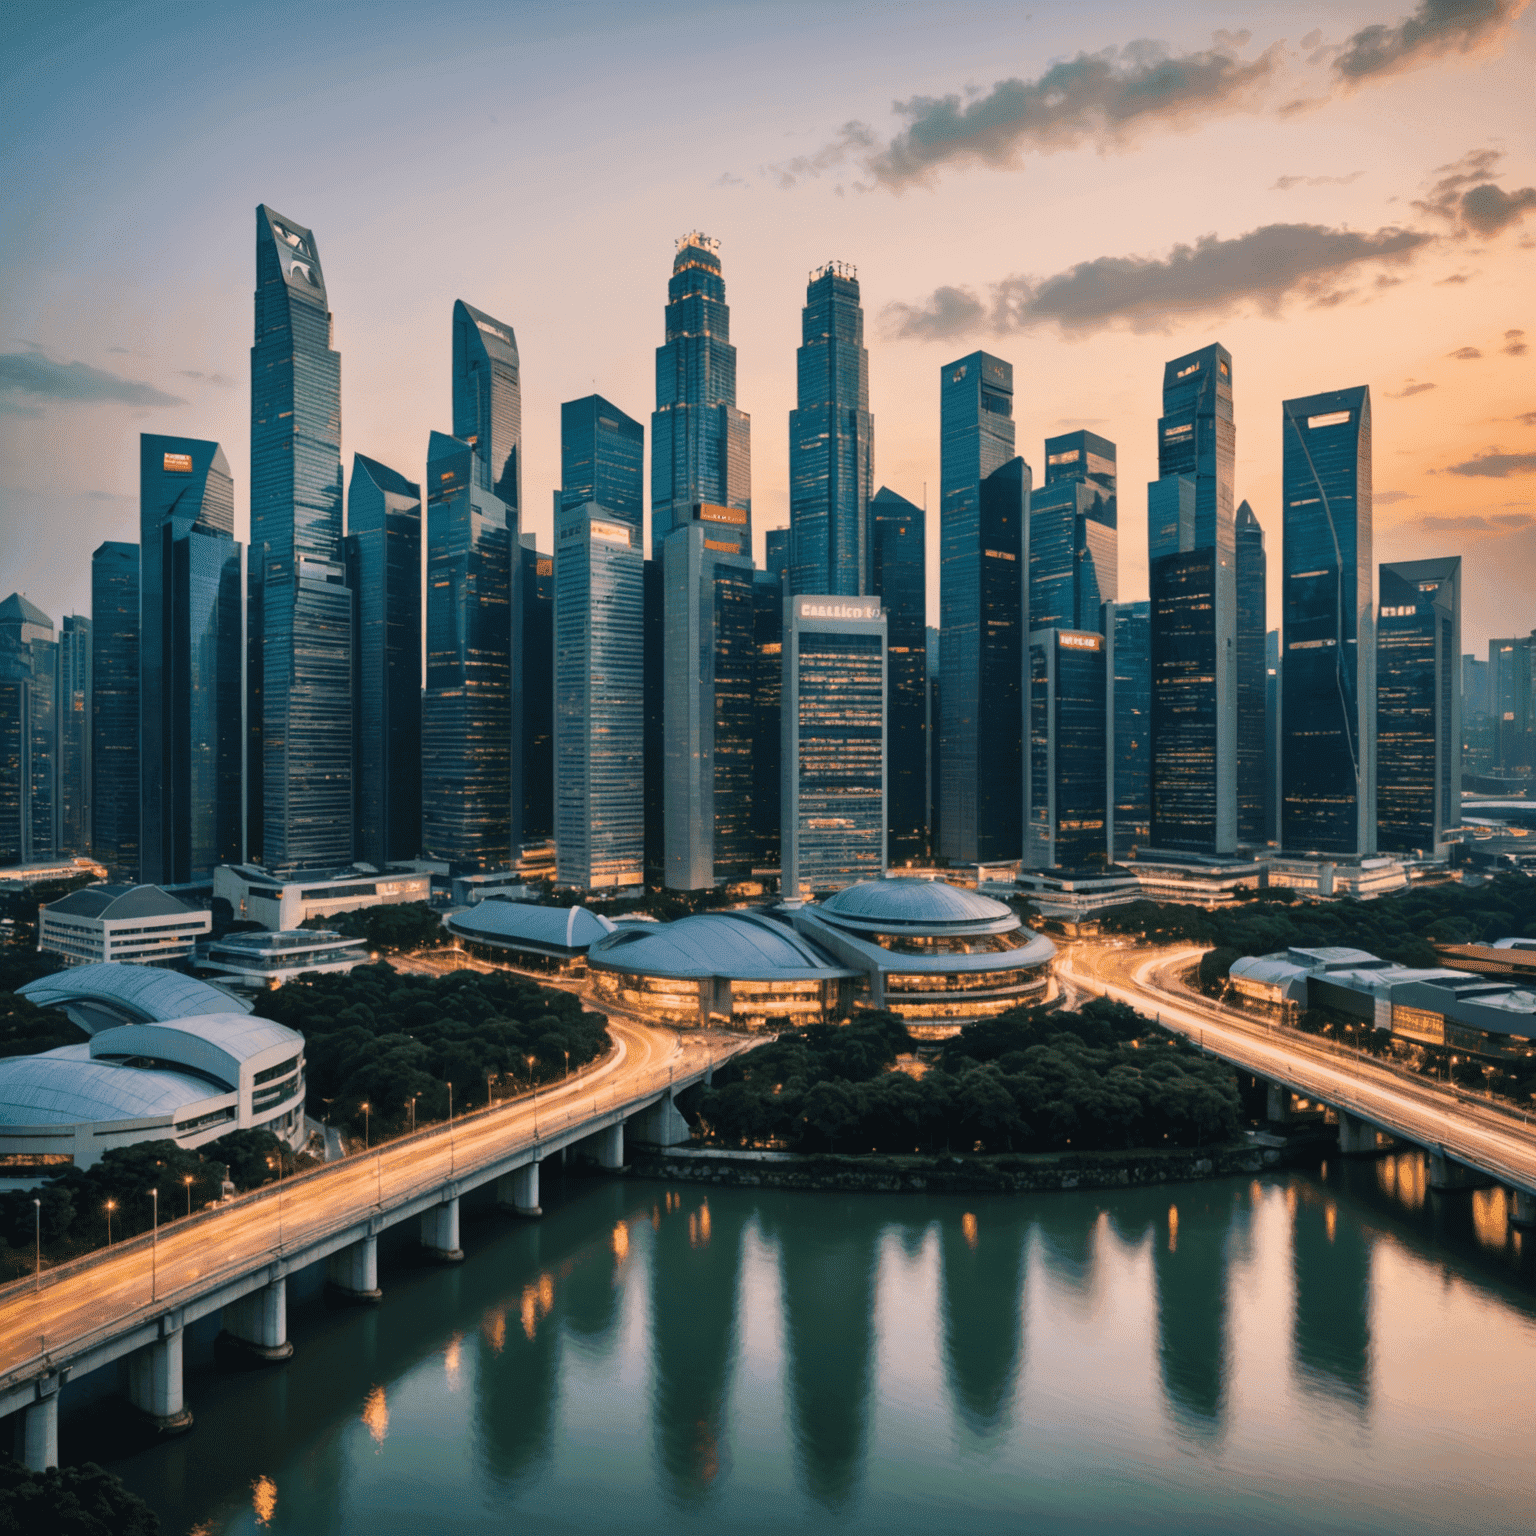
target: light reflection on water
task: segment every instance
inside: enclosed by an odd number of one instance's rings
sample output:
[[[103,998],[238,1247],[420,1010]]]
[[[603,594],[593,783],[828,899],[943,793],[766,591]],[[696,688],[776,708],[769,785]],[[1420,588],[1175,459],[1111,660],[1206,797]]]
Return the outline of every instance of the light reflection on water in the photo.
[[[164,1513],[167,1533],[490,1532],[525,1523],[561,1531],[618,1523],[631,1531],[997,1529],[999,1522],[1083,1531],[1434,1531],[1526,1529],[1536,1485],[1528,1436],[1536,1370],[1536,1286],[1530,1254],[1501,1190],[1431,1195],[1415,1153],[1300,1176],[1036,1197],[836,1196],[572,1181],[539,1223],[465,1222],[468,1262],[450,1271],[386,1265],[384,1305],[367,1313],[294,1309],[295,1358],[285,1367],[238,1376],[191,1375],[196,1432],[113,1465]]]

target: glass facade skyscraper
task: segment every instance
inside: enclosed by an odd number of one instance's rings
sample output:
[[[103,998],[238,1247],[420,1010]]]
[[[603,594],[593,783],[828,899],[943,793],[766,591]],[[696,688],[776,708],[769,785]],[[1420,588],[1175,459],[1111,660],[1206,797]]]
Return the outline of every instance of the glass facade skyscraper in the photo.
[[[242,849],[241,550],[234,538],[234,492],[228,462],[219,444],[206,440],[145,434],[140,437],[140,879],[147,883],[171,884],[210,879],[217,863],[239,861]],[[344,731],[350,714],[350,697],[339,725]],[[350,830],[350,803],[344,817]]]
[[[754,634],[753,737],[752,756],[753,778],[752,803],[754,868],[776,870],[781,867],[782,717],[784,614],[784,582],[772,569],[753,573]]]
[[[1017,859],[1022,852],[1022,644],[1027,623],[1028,525],[1032,479],[1028,465],[1014,455],[1013,365],[979,351],[941,368],[940,660],[940,856],[958,864]]]
[[[1092,483],[1060,477],[1032,491],[1030,504],[1029,553],[1029,608],[1031,628],[1098,629],[1103,604],[1118,600],[1118,539],[1116,527],[1102,518],[1113,511],[1114,498],[1106,498]]]
[[[1093,489],[1097,503],[1092,513],[1096,521],[1110,528],[1117,528],[1117,448],[1113,442],[1086,429],[1045,439],[1045,485],[1053,485],[1066,479],[1088,485]]]
[[[652,557],[660,560],[667,535],[691,521],[695,505],[706,504],[745,511],[746,550],[751,551],[750,419],[736,407],[736,351],[729,339],[729,316],[718,241],[694,231],[678,241],[668,292],[665,341],[656,354],[656,408],[652,418]]]
[[[351,603],[342,560],[343,482],[341,460],[340,356],[332,347],[332,326],[322,268],[312,232],[264,206],[257,208],[255,340],[251,356],[251,527],[247,645],[247,856],[277,873],[344,865],[352,859]]]
[[[562,507],[556,517],[554,569],[554,719],[556,879],[560,885],[585,890],[631,889],[644,883],[643,531],[637,526],[610,514],[606,507],[590,502]]]
[[[522,534],[520,557],[522,578],[520,644],[514,648],[521,679],[521,710],[520,751],[523,787],[521,841],[530,843],[556,836],[555,685],[555,622],[556,581],[554,556],[537,550],[535,534]]]
[[[592,501],[605,509],[611,519],[623,522],[643,536],[643,489],[644,427],[603,397],[595,394],[561,405],[561,435],[562,469],[560,507],[579,506]]]
[[[1028,753],[1024,774],[1025,868],[1083,870],[1105,867],[1109,859],[1109,795],[1107,645],[1099,632],[1049,628],[1032,630],[1029,639]]]
[[[789,578],[790,546],[790,530],[786,528],[767,529],[765,536],[765,569],[777,576],[787,590]]]
[[[1536,668],[1533,664],[1533,655],[1536,651],[1536,630],[1529,635],[1490,639],[1488,654],[1488,691],[1493,730],[1492,756],[1493,766],[1506,772],[1526,772],[1536,763]]]
[[[791,899],[882,877],[886,867],[885,751],[887,634],[885,616],[878,599],[798,594],[789,601],[784,653],[782,895]]]
[[[1287,852],[1359,856],[1375,852],[1375,660],[1373,612],[1371,410],[1367,386],[1285,401],[1282,406],[1284,519],[1282,607],[1284,657],[1281,718],[1282,846]]]
[[[104,542],[92,557],[92,698],[92,855],[107,866],[112,880],[139,881],[139,693],[140,553],[137,543]]]
[[[1438,857],[1445,853],[1449,832],[1461,825],[1461,747],[1462,743],[1460,557],[1381,564],[1377,630],[1377,839],[1380,850]]]
[[[1265,758],[1266,722],[1266,673],[1265,660],[1267,565],[1262,527],[1246,499],[1237,509],[1235,521],[1236,586],[1237,788],[1238,839],[1243,845],[1260,846],[1267,842]]]
[[[1106,642],[1106,674],[1109,688],[1107,760],[1111,858],[1117,863],[1150,841],[1150,714],[1151,710],[1150,639],[1150,601],[1107,604],[1102,627]]]
[[[453,435],[474,449],[476,485],[495,494],[512,512],[515,524],[522,506],[521,399],[520,360],[513,327],[458,299],[453,308]]]
[[[52,619],[21,595],[14,593],[0,604],[0,864],[53,858],[57,851],[57,720],[56,701],[58,650]]]
[[[58,853],[62,856],[89,855],[91,842],[91,763],[92,741],[90,707],[92,684],[92,628],[90,619],[77,615],[64,617],[59,640],[57,688],[58,750]]]
[[[354,707],[356,758],[354,770],[356,858],[381,868],[394,861],[414,858],[421,852],[421,643],[422,515],[420,487],[376,460],[357,454],[347,497],[347,579],[355,602]]]
[[[887,855],[893,864],[927,857],[928,740],[926,686],[926,522],[924,510],[884,486],[869,503],[869,534],[872,558],[871,592],[881,600],[887,619]]]
[[[871,553],[867,511],[873,488],[873,419],[869,411],[868,355],[863,343],[863,316],[856,270],[846,263],[831,262],[811,273],[802,315],[802,343],[797,353],[797,407],[790,412],[790,591],[799,593],[857,595],[871,591]]]

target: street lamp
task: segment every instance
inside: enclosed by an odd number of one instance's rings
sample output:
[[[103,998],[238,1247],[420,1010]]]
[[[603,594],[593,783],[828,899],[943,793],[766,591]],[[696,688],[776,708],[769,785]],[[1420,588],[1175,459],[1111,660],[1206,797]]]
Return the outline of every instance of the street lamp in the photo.
[[[105,1208],[107,1223],[107,1245],[110,1247],[112,1243],[112,1233],[111,1229],[112,1213],[116,1207],[116,1202],[110,1199],[105,1202]]]
[[[184,1176],[184,1183],[186,1187],[187,1209],[187,1214],[189,1218],[192,1213],[192,1185],[194,1181],[193,1176],[189,1174]]]
[[[410,1114],[410,1126],[411,1132],[413,1135],[416,1128],[416,1104],[418,1096],[414,1095],[407,1101]]]
[[[370,1141],[370,1105],[366,1100],[360,1106],[364,1113],[365,1117],[365,1152],[369,1149]]]
[[[35,1221],[36,1264],[34,1291],[40,1290],[40,1274],[41,1262],[40,1239],[40,1199],[34,1197]]]
[[[453,1123],[453,1085],[450,1080],[447,1084],[448,1094],[448,1120],[450,1136],[450,1174],[454,1172],[455,1161]]]
[[[151,1295],[152,1301],[156,1299],[157,1289],[157,1257],[158,1235],[158,1189],[153,1187],[150,1191],[153,1203],[152,1254],[152,1286]]]

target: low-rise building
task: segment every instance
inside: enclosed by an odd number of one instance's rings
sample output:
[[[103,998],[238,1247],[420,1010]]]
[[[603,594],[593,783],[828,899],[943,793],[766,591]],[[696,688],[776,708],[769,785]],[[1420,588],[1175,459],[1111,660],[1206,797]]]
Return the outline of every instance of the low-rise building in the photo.
[[[1411,882],[1402,862],[1394,858],[1378,857],[1355,860],[1333,860],[1271,853],[1265,855],[1265,883],[1269,889],[1289,889],[1301,895],[1326,900],[1347,897],[1366,900],[1406,889]]]
[[[1238,891],[1256,891],[1263,886],[1263,867],[1253,860],[1245,858],[1217,858],[1147,849],[1137,852],[1125,865],[1136,877],[1142,897],[1151,901],[1195,904],[1210,908],[1227,905],[1239,899]]]
[[[390,866],[382,871],[350,866],[338,870],[303,872],[280,880],[254,864],[219,865],[214,872],[214,898],[229,901],[235,919],[256,922],[275,933],[299,929],[307,920],[382,905],[430,902],[432,877],[429,872],[404,866]]]
[[[106,881],[109,877],[108,866],[85,856],[9,866],[0,870],[0,889],[11,891],[28,889],[34,886],[87,876],[96,881]]]
[[[1079,874],[1063,874],[1039,870],[1020,870],[1016,891],[1033,902],[1043,917],[1074,922],[1115,907],[1125,905],[1142,898],[1141,884],[1135,873],[1125,870]]]
[[[589,946],[615,931],[614,923],[582,906],[560,907],[544,906],[492,896],[467,909],[450,913],[444,923],[466,953],[492,962],[561,974],[584,974]]]
[[[253,1004],[216,985],[178,971],[116,963],[75,966],[25,984],[17,992],[39,1008],[59,1008],[88,1035],[126,1023],[161,1022],[228,1012],[251,1012]]]
[[[38,949],[58,956],[67,965],[122,962],[144,965],[165,965],[190,958],[197,941],[211,931],[211,911],[192,908],[156,885],[91,885],[75,891],[39,909]]]
[[[331,930],[302,929],[282,932],[248,932],[230,935],[205,946],[196,958],[196,970],[246,990],[266,990],[306,975],[348,972],[370,959],[364,938],[346,938]]]

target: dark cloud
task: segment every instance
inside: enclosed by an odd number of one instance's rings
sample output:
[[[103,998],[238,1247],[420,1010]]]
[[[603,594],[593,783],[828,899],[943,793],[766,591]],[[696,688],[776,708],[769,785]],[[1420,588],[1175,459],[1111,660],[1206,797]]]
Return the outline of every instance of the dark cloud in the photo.
[[[1528,350],[1528,345],[1524,339],[1526,333],[1520,329],[1509,329],[1504,334],[1505,344],[1500,350],[1507,355],[1516,356],[1524,356]]]
[[[1509,193],[1494,184],[1483,184],[1471,188],[1461,199],[1462,220],[1473,232],[1489,238],[1522,219],[1526,213],[1536,207],[1536,186],[1528,186]]]
[[[1494,451],[1485,453],[1459,464],[1448,466],[1448,472],[1469,477],[1504,478],[1513,475],[1536,473],[1536,453],[1530,452],[1513,454]]]
[[[1453,517],[1426,516],[1417,520],[1419,526],[1431,531],[1471,531],[1506,532],[1519,531],[1536,525],[1536,517],[1529,513],[1513,513],[1509,514],[1496,514],[1491,517],[1468,515]]]
[[[234,381],[219,373],[206,374],[200,371],[186,370],[178,370],[179,376],[202,381],[221,388],[234,388]]]
[[[745,186],[749,184],[745,178],[738,176],[727,170],[708,185],[712,188],[719,188],[729,186]]]
[[[113,402],[141,406],[175,406],[187,403],[146,383],[131,381],[81,362],[56,363],[39,351],[0,354],[0,413],[35,416],[41,404]]]
[[[1140,330],[1162,328],[1178,315],[1224,312],[1250,302],[1265,314],[1277,314],[1288,299],[1301,298],[1327,307],[1347,296],[1337,283],[1351,269],[1371,262],[1404,260],[1435,237],[1420,232],[1388,228],[1369,234],[1314,225],[1274,223],[1229,240],[1207,235],[1192,245],[1178,245],[1167,257],[1101,257],[1042,280],[1014,276],[992,286],[989,304],[967,289],[943,287],[918,304],[890,304],[881,316],[889,335],[914,338],[949,337],[984,328],[998,334],[1053,323],[1068,332],[1087,333],[1123,321]]]
[[[1399,399],[1406,398],[1432,390],[1437,386],[1432,382],[1416,382],[1409,380],[1401,391],[1395,393],[1387,392],[1387,398]]]
[[[1373,503],[1377,505],[1392,505],[1405,500],[1418,498],[1415,493],[1406,493],[1398,491],[1386,491],[1373,493]]]
[[[833,140],[810,154],[796,156],[787,161],[759,168],[759,174],[767,177],[783,188],[790,188],[807,179],[819,177],[828,171],[842,166],[851,159],[863,160],[876,150],[878,142],[873,130],[866,124],[856,120],[846,122]]]
[[[1446,355],[1450,358],[1458,360],[1477,360],[1483,356],[1482,352],[1476,347],[1468,345],[1461,347]]]
[[[1356,86],[1370,79],[1403,72],[1450,53],[1469,53],[1501,41],[1525,8],[1528,0],[1421,0],[1416,9],[1393,26],[1374,24],[1352,34],[1333,61],[1333,73],[1347,86]]]
[[[1446,286],[1463,285],[1470,281],[1477,274],[1463,273],[1456,273],[1435,281],[1434,286]]]
[[[1287,191],[1297,186],[1350,185],[1365,173],[1357,171],[1345,176],[1322,175],[1306,177],[1298,175],[1284,175],[1278,178],[1270,190]]]
[[[1514,418],[1522,424],[1527,426],[1536,427],[1536,411],[1521,413],[1520,415]]]
[[[1506,192],[1493,181],[1504,152],[1485,148],[1467,152],[1461,159],[1439,167],[1423,198],[1413,204],[1419,211],[1449,223],[1460,236],[1492,237],[1523,219],[1526,213],[1536,207],[1536,186]]]

